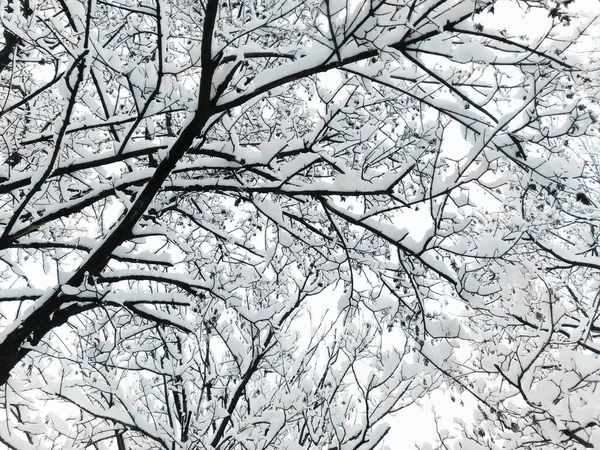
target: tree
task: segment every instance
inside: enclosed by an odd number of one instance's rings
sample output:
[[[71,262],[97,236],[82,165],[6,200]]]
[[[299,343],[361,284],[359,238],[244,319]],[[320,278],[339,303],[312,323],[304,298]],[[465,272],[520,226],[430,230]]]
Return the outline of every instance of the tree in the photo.
[[[0,377],[3,404],[0,442],[11,448],[278,448],[372,449],[381,445],[389,428],[387,418],[445,383],[477,400],[478,416],[455,436],[440,432],[441,448],[452,443],[471,448],[592,448],[600,445],[596,391],[598,342],[597,231],[598,65],[588,34],[597,19],[572,2],[408,1],[268,0],[45,1],[10,0],[3,11],[4,46],[0,52],[2,155],[0,223],[1,292]],[[538,37],[527,37],[500,18],[521,8],[546,19]]]

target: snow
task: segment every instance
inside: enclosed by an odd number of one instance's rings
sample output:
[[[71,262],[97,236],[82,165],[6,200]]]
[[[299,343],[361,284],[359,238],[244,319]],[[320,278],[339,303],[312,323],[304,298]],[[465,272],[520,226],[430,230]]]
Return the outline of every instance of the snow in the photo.
[[[339,449],[374,449],[396,423],[385,410],[420,398],[437,379],[418,351],[451,373],[452,383],[463,384],[528,425],[513,434],[495,429],[479,408],[464,426],[480,426],[492,446],[504,446],[502,439],[524,441],[538,433],[566,446],[569,441],[561,429],[597,420],[599,400],[587,384],[600,369],[592,327],[600,258],[589,251],[596,241],[593,206],[586,209],[570,198],[582,187],[592,198],[596,190],[592,133],[584,153],[576,136],[572,126],[579,98],[594,96],[581,85],[574,99],[564,100],[568,75],[518,47],[503,44],[444,29],[450,19],[469,17],[456,27],[475,32],[481,20],[488,35],[513,38],[499,30],[509,19],[475,11],[470,1],[435,6],[430,1],[399,8],[384,2],[374,16],[368,5],[332,1],[325,4],[286,2],[269,11],[242,3],[220,8],[211,48],[234,62],[219,64],[211,82],[215,87],[236,69],[211,119],[184,144],[194,148],[180,159],[149,207],[164,213],[137,225],[124,237],[114,235],[116,223],[157,170],[133,152],[150,150],[163,162],[179,138],[164,136],[165,111],[172,109],[175,133],[203,114],[209,99],[197,98],[198,80],[209,72],[200,63],[202,17],[191,7],[171,9],[150,1],[95,11],[84,83],[76,95],[61,84],[48,89],[26,108],[5,114],[5,145],[17,148],[22,117],[32,118],[23,140],[42,139],[19,166],[1,170],[8,178],[0,220],[7,224],[27,187],[44,178],[43,162],[55,130],[67,120],[61,94],[77,103],[55,166],[68,173],[48,179],[26,209],[34,222],[18,221],[2,253],[0,344],[55,293],[81,302],[101,298],[102,306],[46,336],[29,354],[36,370],[15,366],[14,386],[27,388],[22,401],[31,418],[7,421],[9,427],[31,427],[37,449],[46,446],[44,410],[36,411],[38,389],[56,390],[84,409],[75,440],[95,439],[119,426],[137,429],[137,446],[186,447],[163,407],[185,388],[196,444],[200,445],[224,416],[233,419],[223,438],[249,448],[269,446],[298,450],[295,431],[305,423],[316,448],[330,447],[324,436],[347,437],[364,431],[367,442],[347,441]],[[5,23],[26,41],[42,44],[44,54],[61,56],[56,70],[65,70],[82,50],[83,37],[63,25],[64,18],[36,9],[37,30],[25,27],[23,14],[8,14]],[[118,242],[100,280],[92,277],[81,286],[71,286],[67,278],[113,236]],[[62,38],[56,49],[35,37],[44,16]],[[516,40],[545,51],[551,43],[537,27]],[[70,0],[65,4],[81,30],[86,26],[84,4]],[[551,41],[560,51],[577,26],[562,25]],[[543,189],[523,191],[530,181],[547,188],[559,181],[566,187],[553,198]],[[338,58],[352,58],[367,50],[370,57],[337,71]],[[32,447],[1,427],[0,434],[18,449]],[[520,379],[532,405],[498,373],[498,366],[513,383]],[[332,32],[349,34],[337,53],[328,38]],[[294,58],[248,57],[249,52],[293,53]],[[229,415],[230,394],[243,386],[243,398]],[[412,40],[409,59],[394,47],[404,38]],[[458,448],[481,448],[461,435],[452,442]],[[514,133],[526,149],[527,159],[515,156]],[[114,395],[115,407],[102,407],[97,395]],[[326,131],[338,132],[342,143],[320,139]],[[242,378],[254,360],[260,362],[246,385]],[[139,114],[149,92],[160,87],[154,100]],[[53,281],[40,290],[36,271]],[[158,23],[165,34],[154,51]],[[152,144],[137,134],[147,125]],[[277,107],[287,102],[295,106],[287,115]],[[539,251],[527,236],[534,236],[547,251]],[[316,76],[293,82],[298,71]],[[212,400],[206,398],[206,380],[212,382]],[[586,61],[580,51],[565,60]],[[132,123],[135,137],[123,142]],[[333,7],[332,30],[325,11]],[[443,424],[439,437],[453,435]],[[78,303],[62,302],[61,312]],[[9,105],[19,93],[9,89]],[[497,1],[498,8],[519,9]],[[81,163],[94,168],[73,171]],[[157,73],[161,63],[170,75]],[[350,130],[350,118],[361,125]],[[163,206],[163,194],[174,199]]]
[[[80,290],[76,287],[71,286],[67,284],[61,286],[61,289],[64,294],[70,296],[75,296],[79,294],[80,292]]]

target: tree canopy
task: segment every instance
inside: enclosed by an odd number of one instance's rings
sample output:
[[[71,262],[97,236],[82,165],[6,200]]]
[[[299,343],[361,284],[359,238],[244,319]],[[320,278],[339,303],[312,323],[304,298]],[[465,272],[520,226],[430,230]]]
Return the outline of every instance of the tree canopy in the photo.
[[[586,0],[4,0],[2,17],[3,42],[0,48],[0,430],[0,443],[11,449],[279,449],[283,450],[411,448],[412,444],[386,441],[397,412],[417,405],[435,390],[463,407],[466,413],[428,445],[442,449],[600,448],[600,258],[598,254],[600,215],[599,3]]]

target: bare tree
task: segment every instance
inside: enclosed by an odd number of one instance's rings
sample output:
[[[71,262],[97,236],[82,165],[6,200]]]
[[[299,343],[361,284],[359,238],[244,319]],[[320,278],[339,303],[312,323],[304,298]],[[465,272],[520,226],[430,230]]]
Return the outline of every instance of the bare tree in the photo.
[[[106,0],[9,1],[3,14],[4,45],[0,51],[2,151],[4,162],[0,176],[0,382],[2,390],[0,441],[11,448],[231,448],[303,448],[374,449],[390,429],[385,419],[445,383],[478,400],[478,416],[455,439],[461,445],[561,448],[565,445],[592,448],[600,445],[597,393],[598,280],[597,231],[598,65],[590,35],[597,17],[572,2],[418,1],[269,0],[265,1]],[[537,37],[514,27],[506,17],[521,9],[543,19]],[[440,432],[440,446],[452,440]]]

